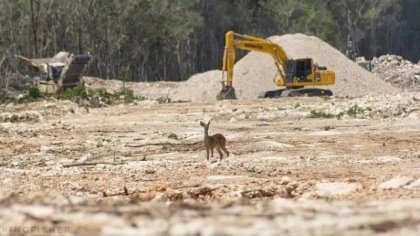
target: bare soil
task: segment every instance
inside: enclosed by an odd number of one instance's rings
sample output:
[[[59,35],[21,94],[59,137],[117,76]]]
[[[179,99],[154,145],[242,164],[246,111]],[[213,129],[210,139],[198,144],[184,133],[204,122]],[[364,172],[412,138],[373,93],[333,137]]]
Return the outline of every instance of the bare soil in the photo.
[[[153,101],[95,109],[83,109],[72,103],[55,101],[1,107],[2,114],[23,114],[37,112],[33,119],[0,120],[0,234],[111,235],[143,234],[152,235],[293,235],[312,234],[393,235],[397,234],[414,235],[420,232],[420,105],[416,94],[397,97],[372,97],[355,99],[289,98],[270,100],[229,101],[202,103],[179,103],[159,104]],[[223,133],[228,139],[228,150],[233,154],[220,161],[217,153],[209,162],[205,158],[205,152],[202,146],[203,130],[198,121],[213,118],[209,133]],[[310,118],[312,111],[326,111],[337,114],[363,102],[374,105],[369,109],[331,118],[318,117]]]

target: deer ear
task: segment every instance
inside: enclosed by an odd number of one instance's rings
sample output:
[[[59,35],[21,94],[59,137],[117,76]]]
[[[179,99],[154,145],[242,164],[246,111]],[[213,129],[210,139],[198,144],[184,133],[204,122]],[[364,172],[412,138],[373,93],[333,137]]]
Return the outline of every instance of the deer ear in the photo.
[[[211,125],[210,124],[212,120],[213,119],[210,119],[207,124],[207,125]]]
[[[200,125],[204,127],[205,125],[206,124],[202,121],[200,121]]]

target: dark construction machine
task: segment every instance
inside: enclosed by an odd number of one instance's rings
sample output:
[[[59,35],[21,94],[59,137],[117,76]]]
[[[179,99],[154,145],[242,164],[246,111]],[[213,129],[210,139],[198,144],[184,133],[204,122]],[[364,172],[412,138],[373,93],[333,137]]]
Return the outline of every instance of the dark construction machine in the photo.
[[[60,52],[51,58],[39,58],[29,59],[23,56],[16,56],[28,67],[31,76],[35,81],[41,92],[49,94],[56,93],[67,88],[75,87],[82,83],[82,74],[90,60],[91,56],[88,54],[77,54],[77,55],[67,52]]]

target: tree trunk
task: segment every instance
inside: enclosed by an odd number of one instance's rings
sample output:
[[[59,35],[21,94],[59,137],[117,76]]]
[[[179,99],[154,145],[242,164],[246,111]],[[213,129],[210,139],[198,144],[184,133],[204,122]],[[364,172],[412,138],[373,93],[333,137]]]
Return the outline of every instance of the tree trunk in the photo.
[[[33,37],[33,56],[36,57],[38,56],[37,32],[37,24],[35,14],[34,4],[34,0],[30,0],[31,16],[31,22]]]
[[[79,54],[82,54],[83,52],[83,46],[82,35],[82,31],[81,27],[79,27],[78,32],[78,50]]]

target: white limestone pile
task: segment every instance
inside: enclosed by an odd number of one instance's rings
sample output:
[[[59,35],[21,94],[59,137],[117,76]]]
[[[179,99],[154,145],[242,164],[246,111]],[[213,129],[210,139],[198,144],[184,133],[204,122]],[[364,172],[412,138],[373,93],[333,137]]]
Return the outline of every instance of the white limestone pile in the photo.
[[[373,68],[373,72],[377,74],[377,76],[385,81],[390,83],[394,86],[405,90],[409,90],[420,91],[420,64],[415,64],[407,60],[400,56],[394,55],[384,55],[377,58],[372,59]]]

